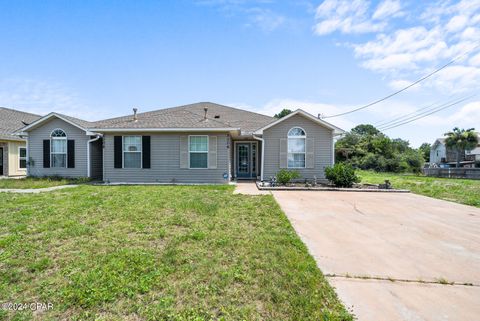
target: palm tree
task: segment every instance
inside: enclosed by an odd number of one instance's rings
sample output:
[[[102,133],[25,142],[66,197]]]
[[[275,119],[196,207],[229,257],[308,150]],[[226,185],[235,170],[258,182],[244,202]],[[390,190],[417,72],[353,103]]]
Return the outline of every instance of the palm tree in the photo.
[[[460,166],[460,157],[461,153],[465,153],[465,150],[472,150],[477,146],[478,142],[478,136],[474,131],[474,127],[466,130],[455,127],[453,130],[444,134],[446,137],[445,142],[447,147],[454,149],[456,153],[456,167],[459,168]]]

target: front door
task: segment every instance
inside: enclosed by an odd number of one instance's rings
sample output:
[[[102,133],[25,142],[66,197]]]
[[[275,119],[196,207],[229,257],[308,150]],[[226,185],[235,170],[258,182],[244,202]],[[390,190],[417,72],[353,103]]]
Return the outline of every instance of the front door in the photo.
[[[3,148],[0,148],[0,176],[4,175],[3,170]]]
[[[236,178],[256,178],[256,160],[257,142],[242,142],[240,143],[236,143]]]

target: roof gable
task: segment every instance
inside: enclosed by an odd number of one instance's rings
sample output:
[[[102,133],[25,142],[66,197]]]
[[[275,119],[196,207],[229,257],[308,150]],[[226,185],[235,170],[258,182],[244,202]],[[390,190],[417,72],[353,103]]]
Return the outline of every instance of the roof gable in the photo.
[[[331,130],[336,134],[342,134],[346,131],[325,121],[314,116],[309,113],[306,112],[301,109],[298,109],[293,112],[275,121],[270,123],[254,132],[256,133],[254,134],[262,134],[264,130],[265,130],[272,127],[277,125],[282,122],[296,115],[299,115],[304,117],[314,122],[319,125],[327,128]]]
[[[93,127],[94,123],[86,121],[80,119],[65,115],[53,112],[52,112],[38,119],[32,123],[20,129],[19,131],[23,132],[27,132],[42,125],[44,123],[52,118],[57,118],[62,120],[82,130],[87,132],[89,127]]]

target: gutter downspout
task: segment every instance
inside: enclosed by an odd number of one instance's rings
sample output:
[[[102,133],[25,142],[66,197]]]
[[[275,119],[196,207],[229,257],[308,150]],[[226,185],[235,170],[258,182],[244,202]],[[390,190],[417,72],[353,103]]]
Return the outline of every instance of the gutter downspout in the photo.
[[[87,177],[90,178],[91,176],[91,169],[90,162],[91,164],[90,157],[90,143],[94,142],[104,136],[101,134],[96,134],[95,133],[96,137],[87,141]]]
[[[264,158],[265,152],[264,154],[265,147],[265,143],[263,138],[257,137],[254,135],[252,135],[253,138],[259,141],[261,141],[262,146],[261,151],[261,173],[260,178],[262,182],[264,179]]]

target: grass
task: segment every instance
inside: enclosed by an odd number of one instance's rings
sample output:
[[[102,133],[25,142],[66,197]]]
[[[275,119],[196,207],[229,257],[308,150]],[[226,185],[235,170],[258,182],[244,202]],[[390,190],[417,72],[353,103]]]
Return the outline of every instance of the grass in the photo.
[[[53,303],[54,309],[34,313],[30,311],[13,312],[0,310],[0,319],[25,320],[206,320],[353,320],[342,305],[271,195],[256,196],[234,195],[230,186],[85,186],[43,194],[0,194],[0,302],[30,302]]]
[[[13,178],[0,179],[0,189],[31,189],[52,187],[56,186],[72,184],[78,184],[85,183],[88,179],[72,179],[57,177],[46,177],[42,178],[32,177],[25,178],[21,178],[17,179]]]
[[[480,207],[480,181],[478,180],[440,178],[421,176],[423,175],[387,173],[379,173],[371,171],[358,171],[358,175],[360,176],[363,183],[372,183],[376,184],[383,183],[387,178],[391,182],[394,188],[408,189],[415,193],[445,200],[473,206]]]

